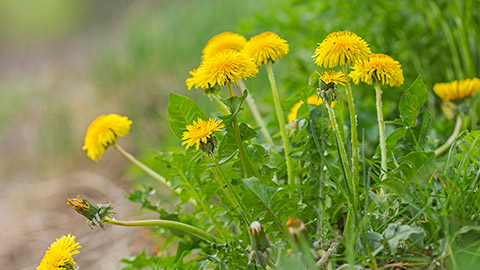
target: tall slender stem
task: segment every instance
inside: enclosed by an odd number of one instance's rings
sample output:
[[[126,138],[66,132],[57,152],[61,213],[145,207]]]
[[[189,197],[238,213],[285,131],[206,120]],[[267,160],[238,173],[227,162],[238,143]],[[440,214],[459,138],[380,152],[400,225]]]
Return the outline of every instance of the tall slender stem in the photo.
[[[220,241],[210,234],[198,228],[191,225],[180,222],[168,220],[147,220],[125,221],[121,221],[105,218],[104,222],[114,225],[123,226],[156,226],[177,229],[181,230],[197,237],[206,241],[210,243],[219,243]]]
[[[257,106],[256,105],[255,101],[252,96],[250,92],[246,99],[246,101],[250,109],[253,116],[260,128],[260,130],[265,138],[266,141],[271,145],[275,145],[267,128],[266,125],[261,116]],[[245,84],[242,80],[238,80],[239,86],[241,90],[246,88]]]
[[[249,177],[249,173],[248,169],[247,160],[245,156],[245,151],[243,146],[243,142],[241,138],[239,129],[238,125],[238,121],[236,116],[234,116],[232,120],[232,128],[236,142],[237,146],[239,150],[239,154],[242,165],[244,171],[244,175],[245,177]],[[231,83],[227,83],[228,87],[229,95],[229,97],[233,97],[233,92],[232,88]]]
[[[115,142],[112,145],[114,149],[115,149],[119,152],[131,162],[143,171],[156,180],[170,188],[173,191],[178,195],[180,194],[180,191],[176,189],[172,189],[170,183],[166,181],[166,179],[162,176],[138,160],[119,145]],[[194,205],[196,205],[196,203],[193,199],[189,201]]]
[[[221,107],[223,112],[227,114],[229,113],[227,106],[221,101],[218,95],[219,94],[214,93],[216,94],[213,94],[217,102],[220,106]]]
[[[348,79],[345,85],[349,110],[351,126],[351,132],[352,154],[352,166],[351,168],[353,191],[354,196],[357,197],[358,196],[357,191],[359,168],[359,149],[358,142],[357,123],[355,110],[353,96]],[[344,74],[348,74],[347,67],[346,64],[343,69]]]
[[[333,110],[328,102],[324,103],[327,109],[332,126],[333,129],[335,133],[337,144],[339,149],[342,166],[345,170],[350,167],[347,161],[347,156],[344,144],[341,135],[335,116],[335,114]],[[344,175],[346,183],[347,184],[346,189],[349,191],[348,194],[351,197],[351,194],[349,185],[351,185],[351,175],[345,173]],[[328,100],[323,97],[322,98],[324,100]],[[350,198],[349,197],[350,201],[352,201],[352,198]]]
[[[225,188],[226,184],[224,182],[217,173],[213,167],[210,167],[211,170],[215,178],[215,179],[222,189],[227,197],[234,207],[236,207],[236,203],[234,199],[227,189]],[[204,153],[203,152],[205,160],[208,162],[208,155]]]
[[[458,115],[456,120],[456,124],[454,130],[452,134],[446,142],[441,146],[434,151],[437,156],[441,155],[444,152],[448,149],[455,140],[455,139],[459,134],[461,129],[462,123],[462,119],[461,115]]]
[[[243,214],[248,223],[250,223],[248,216],[247,218],[247,213],[248,213],[246,208],[240,200],[238,196],[234,190],[232,185],[229,180],[227,178],[218,162],[214,157],[210,155],[211,160],[212,160],[220,174],[221,178],[222,177],[224,182],[232,196],[236,204],[240,209],[239,209]]]
[[[293,172],[293,168],[292,161],[290,155],[291,154],[290,145],[288,137],[286,130],[284,118],[282,109],[280,105],[279,93],[278,92],[272,67],[270,62],[266,62],[266,66],[268,73],[269,80],[271,85],[272,94],[275,106],[276,112],[277,117],[282,138],[284,146],[285,155],[287,164],[287,172],[288,182],[289,186],[293,188],[295,186],[295,182]],[[293,192],[291,192],[290,195],[293,196]]]
[[[381,153],[381,166],[382,170],[380,179],[381,178],[382,179],[385,177],[388,170],[387,163],[387,153],[386,144],[385,129],[385,125],[383,115],[382,102],[381,98],[382,90],[379,83],[375,82],[374,86],[376,93],[376,100],[377,114],[379,130],[379,141]]]

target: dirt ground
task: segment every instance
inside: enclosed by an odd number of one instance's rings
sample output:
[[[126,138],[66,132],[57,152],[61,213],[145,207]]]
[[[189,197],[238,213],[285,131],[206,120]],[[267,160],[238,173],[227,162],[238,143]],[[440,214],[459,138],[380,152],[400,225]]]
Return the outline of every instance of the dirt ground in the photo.
[[[104,203],[110,202],[114,205],[117,219],[128,219],[134,217],[138,206],[123,198],[131,189],[124,175],[127,161],[111,148],[99,162],[92,162],[81,149],[86,128],[95,117],[108,110],[121,111],[121,105],[105,102],[102,108],[95,107],[98,101],[94,93],[95,87],[89,83],[90,60],[96,50],[95,44],[85,42],[85,36],[51,45],[28,44],[21,48],[1,46],[0,55],[0,234],[0,269],[11,270],[36,269],[49,245],[57,238],[69,233],[75,235],[82,246],[80,253],[74,257],[81,269],[121,269],[120,259],[146,250],[147,254],[156,248],[148,229],[114,227],[107,225],[105,230],[98,229],[92,230],[86,225],[86,220],[67,205],[67,198],[80,195],[95,202]]]

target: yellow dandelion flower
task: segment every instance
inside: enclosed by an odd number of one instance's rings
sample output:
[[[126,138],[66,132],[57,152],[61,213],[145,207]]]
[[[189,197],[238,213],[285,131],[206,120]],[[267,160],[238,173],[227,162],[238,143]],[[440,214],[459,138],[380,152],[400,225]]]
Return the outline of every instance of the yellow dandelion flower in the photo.
[[[206,89],[214,87],[216,85],[224,85],[228,83],[237,84],[237,80],[246,78],[255,77],[258,72],[257,66],[243,53],[232,50],[223,50],[203,61],[198,68],[189,73],[193,76],[187,79],[186,83],[189,89],[193,87]]]
[[[247,41],[245,37],[239,34],[228,32],[223,32],[211,38],[207,43],[205,47],[202,52],[202,60],[210,57],[223,50],[231,49],[237,51],[241,51],[244,47]]]
[[[290,122],[294,121],[297,117],[298,110],[299,110],[301,106],[304,102],[302,100],[298,102],[291,108],[289,113],[287,117],[288,122]],[[315,94],[316,95],[311,95],[307,100],[308,104],[313,105],[320,105],[324,102],[323,101],[319,96]]]
[[[72,269],[76,264],[71,256],[79,253],[78,249],[82,247],[79,244],[75,242],[75,236],[68,234],[67,236],[63,236],[50,245],[49,249],[46,251],[44,256],[40,264],[36,269],[39,270],[47,270],[68,269]]]
[[[389,56],[384,54],[372,54],[369,60],[363,63],[357,64],[352,67],[352,70],[349,74],[355,84],[357,84],[361,81],[368,84],[372,84],[376,81],[381,82],[382,85],[388,85],[393,87],[402,85],[404,82],[404,78],[400,63]]]
[[[474,79],[456,80],[451,82],[445,83],[438,83],[433,86],[433,89],[436,94],[445,101],[452,101],[464,99],[470,97],[480,90],[480,78],[472,78]]]
[[[222,120],[218,120],[218,122],[216,118],[211,118],[206,121],[198,117],[197,121],[193,121],[193,125],[187,125],[186,127],[187,131],[183,132],[182,138],[183,141],[182,145],[186,145],[186,149],[196,144],[196,150],[200,150],[199,149],[200,144],[207,144],[208,139],[210,139],[212,134],[216,131],[220,131],[226,126],[222,122]]]
[[[256,64],[260,66],[270,61],[274,62],[284,57],[289,51],[289,46],[286,40],[280,38],[277,34],[270,32],[265,32],[249,39],[244,48],[244,53],[248,56],[252,58]]]
[[[369,58],[371,51],[367,42],[357,35],[347,30],[330,33],[316,48],[315,53],[312,57],[317,65],[320,66],[332,68],[340,65],[341,66],[364,62]]]
[[[88,128],[85,139],[83,150],[87,150],[87,154],[93,161],[100,159],[103,154],[104,154],[107,147],[115,142],[115,140],[119,137],[127,135],[130,129],[132,122],[126,116],[122,116],[115,114],[111,114],[107,115],[102,115],[93,121]]]
[[[338,72],[334,70],[329,70],[331,71],[325,71],[322,73],[321,74],[317,72],[317,73],[319,76],[321,81],[323,81],[326,85],[333,84],[338,84],[345,85],[346,81],[347,83],[347,78],[345,74],[341,71]]]

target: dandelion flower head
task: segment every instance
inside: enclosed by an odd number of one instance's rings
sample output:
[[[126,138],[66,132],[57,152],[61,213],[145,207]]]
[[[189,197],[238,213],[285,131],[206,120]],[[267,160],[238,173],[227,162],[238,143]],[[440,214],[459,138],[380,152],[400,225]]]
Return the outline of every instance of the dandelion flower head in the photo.
[[[270,61],[274,62],[284,57],[289,51],[289,46],[287,41],[281,38],[277,34],[270,32],[265,32],[249,39],[244,48],[244,53],[253,59],[256,65],[260,66]]]
[[[361,81],[368,84],[372,84],[376,81],[380,82],[383,85],[388,85],[393,87],[402,85],[404,82],[404,78],[400,63],[389,56],[384,54],[372,54],[369,60],[363,63],[358,63],[352,67],[352,70],[349,74],[355,84],[357,84]]]
[[[243,53],[230,49],[221,51],[203,61],[198,68],[190,72],[192,76],[185,81],[189,89],[193,87],[206,89],[214,87],[215,85],[219,85],[223,86],[228,83],[237,84],[237,80],[246,78],[255,77],[258,72],[258,67]]]
[[[88,128],[85,138],[83,149],[87,151],[87,155],[94,161],[100,159],[105,152],[106,148],[110,145],[114,143],[117,138],[128,134],[132,123],[126,116],[122,116],[115,114],[111,114],[107,115],[102,115],[93,121]]]
[[[247,41],[245,37],[239,34],[228,32],[223,32],[211,38],[207,43],[207,44],[203,50],[202,55],[202,60],[210,57],[221,51],[225,50],[230,49],[237,51],[241,51],[244,47]]]
[[[438,83],[433,86],[433,89],[436,94],[445,101],[452,101],[464,99],[470,97],[480,90],[480,78],[472,78],[474,79],[456,80],[451,82],[443,83]]]
[[[211,118],[206,121],[198,117],[197,121],[193,121],[193,125],[187,125],[186,127],[187,131],[183,132],[182,138],[183,141],[182,145],[186,145],[186,149],[196,144],[196,150],[200,150],[199,149],[200,144],[206,144],[208,140],[215,131],[221,131],[225,126],[221,121],[214,118]]]
[[[291,108],[289,113],[287,117],[288,122],[290,122],[294,121],[297,117],[298,110],[299,110],[301,106],[304,102],[302,100],[298,102]],[[311,95],[307,100],[308,104],[313,105],[320,105],[324,102],[323,101],[319,96],[315,94],[316,95]]]
[[[325,71],[322,73],[321,74],[317,72],[321,81],[323,81],[326,85],[333,84],[338,84],[345,85],[346,81],[347,83],[347,78],[345,74],[341,71],[338,72],[334,70],[328,70],[330,71]]]
[[[347,30],[330,33],[316,48],[315,53],[312,57],[317,65],[320,66],[332,68],[340,65],[341,66],[364,62],[369,58],[371,51],[367,42],[357,35]]]
[[[75,242],[75,236],[68,234],[67,236],[63,236],[50,245],[49,249],[46,251],[44,256],[40,264],[36,269],[39,270],[47,270],[68,269],[72,269],[76,264],[71,256],[79,253],[78,249],[82,247],[79,244]]]

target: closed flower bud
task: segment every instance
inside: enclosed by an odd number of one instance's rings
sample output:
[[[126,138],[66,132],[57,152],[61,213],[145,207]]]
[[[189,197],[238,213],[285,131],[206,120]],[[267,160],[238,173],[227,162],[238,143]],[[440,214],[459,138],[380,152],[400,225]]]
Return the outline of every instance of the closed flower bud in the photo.
[[[93,204],[87,200],[77,196],[77,198],[68,198],[68,204],[76,211],[80,214],[87,218],[87,224],[93,229],[94,226],[98,226],[104,229],[103,221],[105,217],[110,217],[115,212],[111,211],[114,208],[109,204]]]

